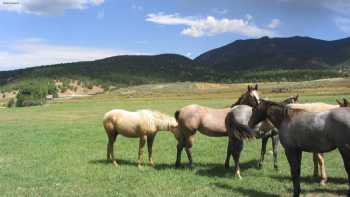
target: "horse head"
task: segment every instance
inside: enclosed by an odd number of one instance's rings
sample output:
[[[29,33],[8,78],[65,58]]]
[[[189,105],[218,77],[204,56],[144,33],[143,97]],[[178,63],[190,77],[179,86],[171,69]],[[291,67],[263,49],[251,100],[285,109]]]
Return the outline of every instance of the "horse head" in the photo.
[[[282,104],[286,104],[284,105],[296,103],[298,102],[299,94],[295,95],[297,96],[291,96],[286,99],[285,100],[280,103]]]
[[[268,119],[272,122],[274,126],[278,128],[285,117],[286,110],[287,108],[284,104],[266,100],[262,99],[261,99],[260,103],[255,107],[253,107],[252,114],[248,124],[251,128],[255,127],[258,123],[267,119]]]
[[[242,105],[240,104],[248,105],[254,107],[258,105],[260,101],[260,98],[258,90],[258,84],[256,84],[255,87],[248,85],[247,90],[244,94],[243,93],[237,101],[237,102],[231,105],[231,108],[237,105]]]

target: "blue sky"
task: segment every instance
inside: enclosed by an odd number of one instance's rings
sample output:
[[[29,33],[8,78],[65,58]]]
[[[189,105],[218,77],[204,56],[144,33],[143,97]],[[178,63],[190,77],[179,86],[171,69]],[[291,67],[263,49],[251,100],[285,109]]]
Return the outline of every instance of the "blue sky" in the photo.
[[[146,54],[177,53],[193,58],[206,51],[240,39],[258,38],[264,36],[274,37],[305,36],[328,40],[338,39],[350,36],[350,0],[218,0],[214,1],[200,0],[151,0],[147,1],[137,0],[0,0],[0,70],[8,70],[26,67],[57,63],[97,59],[115,55],[134,54]]]

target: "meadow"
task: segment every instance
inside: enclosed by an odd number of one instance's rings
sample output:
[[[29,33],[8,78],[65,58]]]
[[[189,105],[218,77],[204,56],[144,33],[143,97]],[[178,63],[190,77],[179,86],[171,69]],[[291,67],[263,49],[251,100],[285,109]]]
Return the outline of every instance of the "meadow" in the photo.
[[[101,123],[104,113],[114,108],[133,110],[144,108],[159,110],[171,115],[180,107],[194,103],[218,108],[228,106],[233,103],[246,88],[246,84],[201,84],[184,83],[183,84],[135,87],[95,96],[75,99],[53,101],[43,106],[22,108],[0,109],[0,196],[291,196],[292,186],[288,164],[281,146],[279,154],[279,171],[274,170],[271,152],[266,155],[263,169],[257,169],[257,161],[260,155],[261,140],[247,140],[241,156],[241,169],[242,181],[233,176],[233,160],[229,170],[225,169],[223,164],[226,155],[227,137],[211,138],[197,133],[193,149],[194,169],[186,169],[187,157],[183,152],[182,158],[183,168],[174,169],[176,154],[176,141],[172,133],[164,131],[157,134],[153,148],[154,159],[156,164],[154,168],[149,165],[145,156],[145,167],[141,170],[137,168],[138,139],[119,137],[115,145],[116,156],[120,165],[116,168],[110,163],[106,162],[106,135]],[[350,98],[350,86],[349,79],[338,79],[340,80],[290,83],[272,83],[260,84],[262,95],[273,100],[281,100],[290,95],[300,94],[301,102],[321,101],[334,104],[335,100],[343,97]],[[329,179],[327,186],[320,186],[317,179],[312,178],[313,169],[312,156],[309,152],[303,154],[301,180],[302,194],[306,196],[332,196],[345,195],[348,188],[346,175],[340,155],[337,151],[325,154],[326,166]],[[272,87],[288,87],[288,93],[272,93]],[[271,142],[268,142],[268,153],[271,149]]]

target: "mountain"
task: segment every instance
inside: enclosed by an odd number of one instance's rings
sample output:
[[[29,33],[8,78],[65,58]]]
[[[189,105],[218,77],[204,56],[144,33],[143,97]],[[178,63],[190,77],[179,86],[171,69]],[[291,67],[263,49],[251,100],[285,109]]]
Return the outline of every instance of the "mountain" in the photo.
[[[48,80],[78,80],[96,84],[119,86],[153,83],[183,81],[236,82],[261,81],[297,81],[336,77],[344,76],[344,72],[338,72],[339,68],[345,68],[350,65],[350,38],[332,41],[328,41],[299,36],[287,38],[273,38],[263,37],[258,39],[238,40],[224,46],[204,53],[193,60],[181,55],[173,54],[165,54],[149,56],[143,55],[116,56],[98,60],[42,66],[10,71],[4,71],[0,72],[0,88],[6,86],[13,86],[21,82],[41,79]]]
[[[116,56],[93,61],[88,61],[35,67],[10,71],[6,71],[0,72],[0,84],[6,84],[13,81],[28,79],[42,78],[57,79],[64,78],[79,79],[84,78],[102,81],[106,81],[118,84],[125,84],[129,85],[156,82],[167,82],[179,80],[189,80],[194,77],[198,79],[198,73],[202,74],[201,68],[196,66],[194,61],[184,56],[173,54],[163,54],[152,56],[140,55],[134,55]]]
[[[259,39],[238,40],[219,48],[211,50],[195,58],[195,61],[202,65],[204,65],[218,71],[254,70],[263,69],[316,69],[333,68],[349,60],[350,60],[350,38],[332,41],[327,41],[306,37],[294,36],[296,37],[284,38],[273,38],[263,37]]]

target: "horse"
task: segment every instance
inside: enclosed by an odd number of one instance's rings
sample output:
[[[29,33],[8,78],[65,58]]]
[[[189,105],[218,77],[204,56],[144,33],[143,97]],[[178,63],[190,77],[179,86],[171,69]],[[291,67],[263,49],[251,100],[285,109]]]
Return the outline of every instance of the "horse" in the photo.
[[[104,115],[103,121],[103,125],[105,129],[106,133],[108,137],[107,150],[107,161],[111,161],[115,166],[119,166],[114,156],[113,146],[116,139],[119,134],[126,137],[133,138],[139,138],[138,168],[141,168],[143,163],[143,158],[144,146],[147,140],[148,155],[150,164],[154,166],[152,155],[152,148],[154,139],[157,132],[163,130],[167,130],[172,132],[176,137],[177,133],[177,122],[174,117],[172,117],[157,111],[145,110],[139,110],[135,112],[132,112],[121,109],[115,109],[108,112]]]
[[[183,107],[175,112],[175,117],[178,123],[178,129],[180,134],[177,138],[178,142],[177,147],[177,155],[175,165],[175,167],[180,167],[181,163],[181,154],[184,147],[189,161],[189,167],[192,168],[193,166],[192,153],[192,147],[194,143],[194,136],[197,131],[205,135],[212,137],[222,137],[228,135],[225,125],[225,119],[227,115],[231,108],[216,109],[198,105],[194,104]],[[255,87],[248,85],[247,91],[243,94],[240,97],[232,106],[243,104],[246,104],[252,106],[256,106],[260,101],[258,90],[258,86],[256,83]]]
[[[298,110],[302,110],[308,112],[321,112],[326,111],[340,107],[348,107],[349,103],[344,97],[342,102],[336,99],[337,105],[328,104],[324,103],[315,103],[295,104],[289,104],[288,107],[292,109]],[[325,185],[327,181],[326,169],[325,165],[324,154],[315,152],[314,151],[313,156],[314,169],[313,176],[318,177],[320,173],[320,185]]]
[[[225,120],[225,124],[228,132],[228,143],[227,154],[225,162],[225,167],[228,168],[231,154],[235,163],[235,175],[240,179],[241,179],[239,162],[240,154],[243,149],[244,144],[243,140],[247,138],[251,138],[259,132],[262,137],[263,143],[261,152],[261,156],[259,164],[261,164],[263,160],[264,155],[266,151],[266,144],[267,140],[270,136],[265,133],[277,133],[273,135],[274,164],[275,168],[278,168],[277,163],[277,156],[279,140],[278,136],[278,132],[276,128],[267,120],[263,122],[256,127],[253,132],[246,132],[247,130],[248,122],[252,114],[252,107],[247,105],[237,105],[231,109],[227,116]],[[284,105],[298,101],[298,95],[296,96],[292,96],[281,102]]]
[[[254,132],[250,128],[262,121],[268,119],[279,129],[280,140],[283,147],[290,166],[293,184],[293,196],[300,196],[300,169],[302,153],[303,151],[310,152],[316,152],[320,153],[329,152],[337,148],[341,154],[348,177],[348,182],[350,186],[350,109],[346,107],[336,108],[322,112],[306,112],[302,110],[292,109],[288,107],[272,101],[261,100],[261,101],[257,106],[253,108],[253,112],[248,124],[249,125],[248,132]],[[347,196],[350,196],[350,190],[348,190]]]
[[[260,159],[259,160],[258,164],[258,168],[262,168],[266,151],[266,146],[269,138],[273,139],[272,140],[273,157],[274,163],[274,167],[277,171],[278,169],[278,165],[277,163],[279,142],[278,131],[269,120],[265,120],[267,121],[263,121],[259,128],[259,133],[256,137],[261,139],[262,142]],[[295,95],[297,96],[291,96],[286,99],[287,100],[282,101],[282,104],[290,104],[295,103],[298,101],[299,95]]]

